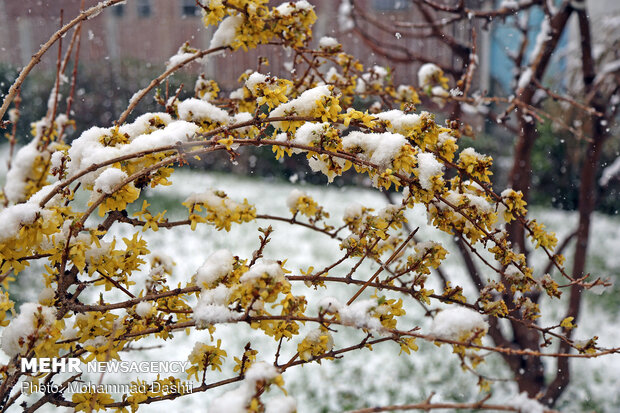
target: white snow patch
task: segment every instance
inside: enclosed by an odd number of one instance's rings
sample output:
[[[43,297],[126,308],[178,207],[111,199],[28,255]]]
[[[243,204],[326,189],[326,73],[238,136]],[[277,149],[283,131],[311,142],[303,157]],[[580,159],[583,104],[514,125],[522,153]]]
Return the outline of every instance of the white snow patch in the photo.
[[[399,110],[389,110],[391,111],[382,112],[375,115],[379,120],[388,120],[392,126],[387,129],[396,133],[406,134],[410,131],[418,127],[421,127],[421,116],[413,113],[407,114]]]
[[[442,174],[442,164],[436,160],[435,156],[431,153],[422,152],[417,154],[416,159],[417,157],[418,164],[417,168],[419,181],[423,189],[431,191],[433,186],[431,179],[431,177]]]
[[[421,66],[418,71],[418,82],[420,87],[424,88],[433,84],[433,78],[439,76],[442,72],[441,68],[436,65],[432,63],[426,63]]]
[[[108,168],[101,173],[95,180],[94,186],[94,190],[105,194],[109,194],[113,193],[114,188],[129,176],[125,172],[117,168]]]
[[[216,285],[218,281],[233,271],[234,257],[231,252],[225,249],[223,249],[215,252],[208,257],[201,267],[197,270],[196,277],[196,281],[197,285],[203,288],[206,287],[210,288]]]
[[[362,152],[358,153],[358,157],[376,164],[381,168],[385,169],[390,167],[394,159],[399,153],[402,147],[408,143],[403,135],[388,132],[380,133],[365,133],[358,131],[352,131],[341,140],[345,151],[362,150]]]
[[[256,390],[256,384],[260,381],[268,381],[276,378],[279,374],[278,370],[272,365],[262,362],[258,362],[251,365],[245,375],[245,379],[241,382],[240,386],[223,394],[212,401],[208,409],[209,412],[218,413],[247,413],[246,407],[250,402]]]
[[[290,193],[287,198],[287,205],[289,209],[293,211],[296,210],[296,206],[299,199],[303,197],[307,197],[308,196],[305,192],[295,188]]]
[[[40,317],[42,325],[39,329],[39,333],[47,337],[47,332],[41,331],[50,327],[54,322],[56,318],[56,309],[36,303],[29,302],[21,305],[19,314],[4,329],[1,340],[1,346],[3,351],[8,355],[12,357],[18,354],[29,346],[30,342],[27,337],[36,333],[35,326],[36,320]]]
[[[322,48],[326,49],[333,48],[339,46],[339,43],[337,39],[333,37],[325,36],[319,40],[319,47]]]
[[[204,100],[194,98],[190,98],[183,101],[178,104],[178,112],[181,119],[189,121],[205,121],[203,120],[214,121],[223,124],[228,124],[230,120],[230,117],[227,112]]]
[[[141,301],[143,302],[138,303],[135,310],[136,314],[141,317],[145,317],[146,316],[150,313],[153,308],[153,304],[147,301]]]
[[[269,117],[282,117],[288,115],[307,116],[311,115],[316,106],[316,102],[320,100],[324,97],[328,96],[332,93],[327,85],[322,85],[305,91],[297,98],[282,104],[277,107],[270,113]],[[280,127],[280,122],[274,122],[275,127]]]
[[[488,329],[488,324],[484,319],[482,315],[471,309],[463,307],[455,307],[440,311],[434,318],[431,328],[431,334],[438,338],[457,341],[461,339],[465,336],[473,332],[478,331],[486,333]]]
[[[215,48],[225,46],[230,46],[236,37],[238,28],[243,24],[244,20],[243,15],[234,15],[226,18],[221,22],[218,28],[214,34],[210,43],[210,48]]]
[[[200,294],[198,301],[193,308],[193,317],[198,328],[204,328],[210,325],[237,320],[243,316],[243,314],[230,310],[227,306],[231,291],[229,288],[220,283],[216,288],[208,290],[203,290]]]
[[[345,305],[338,310],[342,323],[346,325],[380,331],[383,327],[379,319],[371,316],[370,312],[376,308],[377,304],[376,300],[369,299],[367,300],[358,301],[350,305]]]
[[[256,279],[260,278],[266,274],[273,279],[284,279],[284,272],[281,267],[277,262],[265,260],[265,262],[257,263],[248,271],[240,278],[241,283],[252,282]]]

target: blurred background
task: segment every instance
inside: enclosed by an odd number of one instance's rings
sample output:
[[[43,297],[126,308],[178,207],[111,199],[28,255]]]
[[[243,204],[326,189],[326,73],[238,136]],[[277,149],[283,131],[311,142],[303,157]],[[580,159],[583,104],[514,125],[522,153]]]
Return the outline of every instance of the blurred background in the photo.
[[[477,63],[471,86],[480,96],[513,97],[520,74],[532,58],[545,16],[543,2],[534,1],[522,10],[499,15],[494,19],[477,19],[449,22],[454,17],[407,0],[358,0],[354,1],[312,1],[318,18],[314,30],[314,44],[323,36],[336,37],[343,45],[343,50],[357,57],[368,68],[377,65],[389,68],[393,84],[416,84],[418,67],[425,62],[437,63],[451,78],[451,87],[468,63],[469,45],[475,42]],[[201,11],[194,0],[134,0],[106,10],[101,15],[85,23],[81,41],[74,110],[75,128],[69,140],[92,125],[108,126],[119,116],[133,94],[165,69],[165,62],[186,41],[194,48],[207,49],[213,32],[213,27],[205,28],[201,19]],[[65,23],[79,12],[80,0],[0,0],[0,91],[5,94],[21,68],[60,25],[61,12]],[[577,208],[579,173],[586,139],[552,122],[535,122],[539,134],[532,153],[532,183],[530,202],[570,210]],[[418,110],[430,110],[445,118],[459,118],[473,129],[468,144],[495,158],[494,183],[499,187],[506,186],[519,124],[513,115],[498,125],[496,113],[504,109],[498,105],[473,108],[469,105],[439,107],[428,99],[424,99]],[[196,75],[202,73],[218,82],[223,97],[240,86],[238,79],[245,69],[257,70],[260,56],[268,58],[269,64],[261,70],[286,77],[291,52],[273,47],[260,47],[249,52],[215,57],[194,65],[170,78],[170,91],[184,84],[181,97],[191,95]],[[561,95],[568,94],[579,75],[579,33],[577,18],[572,16],[561,35],[544,76],[544,84]],[[29,140],[30,123],[45,115],[47,100],[56,75],[56,47],[35,68],[22,89],[23,108],[17,135],[22,144]],[[618,35],[620,24],[620,2],[613,0],[586,1],[593,32],[595,57],[601,67],[618,59]],[[280,164],[250,149],[243,154],[233,172],[244,174],[252,173],[287,178],[296,174],[311,182],[325,183],[323,177],[308,175],[306,165],[291,158]],[[597,209],[608,214],[618,213],[620,180],[611,178],[598,192]],[[539,105],[565,123],[583,122],[574,107],[554,99],[547,99]],[[617,123],[614,119],[606,127],[614,137],[606,141],[598,174],[620,155],[620,144],[617,138]],[[465,5],[473,10],[499,10],[515,2],[468,0]],[[428,29],[429,14],[452,40],[463,48],[463,53]],[[224,157],[210,159],[204,167],[230,171],[230,162]],[[134,114],[158,109],[153,99],[144,99]],[[359,109],[367,109],[373,101],[359,100]],[[457,2],[445,0],[436,2],[448,6]],[[351,178],[343,178],[336,185],[348,184]],[[85,1],[87,7],[97,2]],[[472,40],[472,27],[477,34]]]

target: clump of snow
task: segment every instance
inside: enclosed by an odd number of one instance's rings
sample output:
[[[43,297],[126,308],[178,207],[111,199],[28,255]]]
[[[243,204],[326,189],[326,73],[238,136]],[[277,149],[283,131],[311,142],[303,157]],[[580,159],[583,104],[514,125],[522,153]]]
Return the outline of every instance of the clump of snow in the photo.
[[[56,318],[56,309],[36,303],[29,302],[21,305],[19,315],[12,320],[8,326],[4,328],[1,340],[1,346],[3,351],[11,357],[16,355],[27,349],[31,342],[27,337],[30,336],[47,336],[46,330],[53,324]],[[41,325],[37,333],[35,324]]]
[[[105,346],[109,339],[104,336],[100,335],[93,338],[87,340],[83,342],[83,347],[91,346],[94,347],[100,347]],[[79,320],[79,317],[76,317],[76,320]]]
[[[249,405],[256,391],[256,386],[258,382],[272,380],[276,378],[279,374],[278,370],[272,365],[262,362],[258,362],[251,365],[245,375],[245,377],[238,388],[226,392],[212,401],[208,409],[209,412],[218,413],[247,413],[246,407]]]
[[[247,112],[240,112],[238,113],[237,113],[231,117],[231,127],[232,127],[239,124],[248,122],[252,120],[254,116],[251,113]],[[236,130],[243,132],[249,130],[249,126],[245,127],[237,127]]]
[[[295,134],[294,142],[303,145],[310,146],[314,146],[319,143],[322,136],[325,131],[329,127],[329,123],[317,123],[307,122],[298,128]]]
[[[433,84],[433,79],[439,76],[442,72],[441,68],[436,65],[432,63],[426,63],[419,68],[418,73],[418,80],[420,88],[424,88]]]
[[[319,47],[324,49],[328,49],[337,47],[340,45],[339,44],[338,40],[332,37],[327,36],[323,36],[319,41]]]
[[[210,43],[210,48],[215,48],[225,46],[230,46],[234,40],[237,34],[238,29],[240,28],[244,21],[243,15],[233,15],[225,18],[220,24],[218,28],[214,34]]]
[[[191,58],[196,56],[197,53],[184,52],[181,48],[176,54],[170,57],[168,61],[166,66],[166,70],[169,70],[173,68],[179,64]]]
[[[64,160],[66,156],[66,154],[62,151],[57,151],[53,153],[52,154],[50,160],[50,167],[52,170],[55,169],[59,169],[62,165],[63,158]]]
[[[431,180],[431,177],[442,174],[442,164],[436,160],[434,154],[425,152],[421,152],[416,155],[418,164],[417,168],[419,181],[423,189],[428,190],[432,190],[433,184]]]
[[[389,121],[391,125],[388,129],[389,130],[396,133],[400,133],[405,135],[412,130],[422,126],[421,115],[410,113],[412,114],[406,114],[399,110],[389,110],[391,111],[382,112],[375,115],[378,119]]]
[[[57,134],[61,136],[61,133],[67,126],[69,122],[69,117],[65,114],[60,114],[56,117],[55,121]]]
[[[112,128],[105,128],[93,127],[82,133],[80,137],[73,141],[68,153],[70,160],[67,165],[68,178],[95,164],[100,164],[120,157],[158,148],[165,147],[187,142],[199,129],[198,125],[184,121],[175,121],[171,122],[163,128],[141,134],[137,136],[132,135],[127,131],[131,132],[145,130],[141,120],[139,125],[134,125],[119,128],[119,133],[128,133],[130,142],[117,146],[105,146],[101,141],[102,137],[111,137]],[[97,173],[90,173],[79,178],[83,185],[93,185]],[[157,113],[149,114],[151,119],[158,117],[163,120]],[[150,118],[145,116],[144,120]]]
[[[18,120],[19,119],[18,117],[20,112],[16,109],[15,108],[11,108],[8,112],[9,117],[9,121],[13,124],[15,124]]]
[[[287,198],[287,205],[290,210],[295,210],[299,198],[305,197],[309,196],[305,192],[295,188],[290,193]]]
[[[350,305],[345,305],[338,310],[342,323],[346,325],[380,331],[383,327],[379,319],[371,315],[371,313],[377,306],[376,300],[369,299],[367,300],[357,301]]]
[[[592,287],[588,288],[588,291],[594,294],[598,295],[602,295],[609,288],[602,282],[598,282],[600,283],[595,283]],[[606,280],[607,282],[612,284],[613,286],[613,282]]]
[[[128,176],[125,172],[117,168],[108,168],[101,173],[95,180],[94,185],[94,190],[105,194],[109,194],[113,193],[114,188],[125,180]]]
[[[336,175],[332,170],[330,170],[328,161],[323,158],[319,158],[313,157],[308,160],[309,166],[313,172],[320,172],[324,174],[327,178],[329,183],[333,182],[333,180]],[[338,165],[342,168],[346,162],[344,159],[338,158],[332,158],[331,162]]]
[[[326,73],[324,77],[327,81],[331,83],[344,82],[345,80],[344,78],[338,71],[335,67],[330,67]]]
[[[508,405],[512,407],[517,408],[519,413],[542,413],[545,411],[545,407],[536,400],[529,398],[526,392],[522,392],[517,396],[510,400],[509,399]]]
[[[79,331],[71,325],[67,323],[67,326],[61,331],[61,335],[64,340],[70,340],[75,339],[78,337]]]
[[[288,1],[278,6],[275,10],[282,16],[288,16],[292,15],[295,11],[311,11],[314,7],[309,2],[305,0],[301,0],[296,2]]]
[[[196,304],[193,308],[193,317],[196,323],[197,328],[205,328],[210,325],[237,320],[243,316],[243,314],[230,310],[227,306],[231,290],[222,283],[215,288],[207,290],[202,290]]]
[[[279,374],[277,368],[270,364],[263,362],[259,362],[253,364],[248,370],[245,375],[245,379],[250,382],[255,383],[262,381],[266,381],[275,379]]]
[[[393,204],[388,204],[383,208],[378,211],[377,214],[378,217],[383,219],[388,222],[393,221],[398,214],[401,210],[401,207],[397,205]]]
[[[524,276],[519,268],[512,264],[510,264],[504,269],[504,274],[509,281],[513,282],[517,282],[524,277]]]
[[[139,152],[186,142],[198,131],[199,127],[192,123],[181,120],[172,122],[163,129],[158,129],[151,133],[139,135],[133,139],[129,145],[125,145],[122,150],[123,154],[133,154]]]
[[[253,72],[248,78],[245,83],[245,85],[249,90],[254,91],[256,85],[260,83],[264,83],[267,79],[267,76],[257,72]]]
[[[352,220],[357,219],[362,217],[363,213],[363,205],[359,203],[352,203],[346,207],[343,215],[343,219],[348,220]]]
[[[206,286],[206,287],[210,288],[216,285],[218,281],[233,271],[234,257],[230,251],[223,249],[215,252],[208,257],[201,267],[197,270],[196,279],[197,284],[202,287]]]
[[[431,329],[431,334],[438,338],[458,341],[469,337],[474,333],[479,332],[485,334],[488,330],[488,324],[484,319],[482,315],[475,311],[465,307],[454,307],[440,311],[434,318]]]
[[[55,144],[48,145],[48,148],[42,151],[38,149],[39,139],[35,138],[28,144],[18,150],[13,159],[10,170],[7,172],[4,193],[8,201],[12,203],[18,203],[26,200],[26,190],[28,183],[28,179],[34,178],[33,173],[33,167],[39,157],[43,162],[47,161],[56,148]]]
[[[153,308],[153,304],[147,301],[143,301],[139,303],[138,303],[135,310],[136,314],[141,317],[145,317],[149,314],[150,314]]]
[[[305,91],[298,97],[288,102],[282,104],[277,107],[271,112],[269,117],[281,117],[289,115],[306,116],[310,116],[316,107],[316,102],[327,96],[330,96],[331,92],[328,85],[322,85]],[[280,122],[274,122],[275,127],[280,127]]]
[[[273,261],[266,260],[263,262],[257,263],[240,278],[241,283],[252,282],[255,280],[262,277],[266,274],[272,279],[284,279],[284,272],[281,266],[277,262]]]
[[[239,88],[230,92],[229,97],[231,99],[243,99],[244,97],[244,88],[242,87],[240,88]]]
[[[35,203],[28,202],[7,207],[7,208],[0,210],[0,242],[10,239],[17,236],[21,227],[33,223],[39,214],[43,213],[43,210]]]
[[[153,120],[157,119],[165,126],[169,125],[173,121],[171,116],[167,113],[161,112],[156,112],[154,113],[146,113],[136,118],[133,122],[125,124],[119,127],[119,133],[123,134],[127,134],[130,138],[138,136],[138,135],[147,134],[157,129],[153,127]]]
[[[460,193],[454,190],[448,190],[445,196],[446,201],[455,206],[466,205],[464,204],[474,207],[479,213],[490,213],[494,211],[494,206],[483,196],[476,195],[471,193]],[[441,209],[450,207],[446,203],[442,203]],[[469,228],[472,224],[468,221],[465,221],[465,225]]]
[[[465,192],[474,195],[483,195],[485,192],[484,188],[477,182],[469,180],[465,180],[462,185]]]
[[[330,314],[334,314],[338,312],[342,307],[342,305],[339,300],[333,297],[324,297],[319,301],[318,305],[319,311],[323,311]]]
[[[473,147],[468,147],[461,151],[460,156],[461,157],[466,156],[464,157],[468,157],[470,156],[475,158],[479,160],[481,160],[485,158],[485,156],[475,151]]]
[[[178,112],[181,119],[189,121],[214,121],[223,124],[229,124],[230,118],[227,112],[204,100],[194,98],[190,98],[178,103]]]
[[[453,136],[446,132],[443,132],[438,135],[438,146],[441,147],[445,144],[451,141],[452,142],[456,142],[456,140]]]
[[[380,168],[385,169],[390,167],[394,159],[399,153],[402,147],[407,144],[405,137],[399,134],[389,132],[379,133],[365,133],[358,131],[354,131],[343,137],[342,142],[345,151],[354,152],[359,152],[358,157],[371,162],[379,166]]]

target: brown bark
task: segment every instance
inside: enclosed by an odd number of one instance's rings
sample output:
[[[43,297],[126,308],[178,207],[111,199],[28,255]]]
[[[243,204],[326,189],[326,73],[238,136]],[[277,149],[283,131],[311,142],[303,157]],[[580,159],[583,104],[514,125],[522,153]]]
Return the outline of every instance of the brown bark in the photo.
[[[577,232],[577,240],[573,264],[573,279],[583,276],[586,264],[588,243],[590,234],[591,216],[596,205],[596,174],[603,144],[607,136],[600,117],[593,113],[590,117],[591,127],[591,136],[581,173],[579,200],[579,220]],[[592,90],[595,77],[594,62],[591,45],[590,25],[586,10],[579,10],[578,13],[581,38],[583,80],[586,95],[592,95],[592,107],[600,112],[605,112],[605,101],[596,90]],[[567,358],[566,360],[558,360],[556,376],[548,388],[544,397],[544,402],[549,405],[553,405],[563,393],[570,381],[570,364]],[[579,318],[583,287],[578,285],[572,285],[570,295],[566,317],[574,317],[575,321]],[[570,346],[565,342],[561,342],[558,350],[566,353],[570,351]],[[568,338],[571,337],[572,330],[566,332]]]
[[[534,144],[539,135],[534,122],[526,120],[523,106],[519,106],[517,112],[520,134],[517,141],[513,157],[513,165],[509,177],[509,182],[512,188],[523,193],[523,200],[528,200],[532,177],[531,162],[531,157]],[[567,23],[572,11],[570,3],[566,1],[558,13],[550,20],[551,36],[543,45],[538,55],[533,57],[531,67],[533,79],[542,79]],[[520,391],[525,391],[530,397],[534,397],[545,389],[544,366],[540,357],[519,357],[518,363],[510,363]],[[517,321],[510,321],[514,336],[513,341],[519,348],[538,351],[540,338],[538,332]],[[520,252],[527,255],[525,232],[521,225],[514,221],[507,228],[512,245]],[[531,81],[517,97],[523,105],[531,105],[536,88]],[[512,300],[512,294],[508,293],[504,297],[509,308],[513,307]],[[536,301],[535,295],[532,299]],[[518,365],[518,369],[513,368]]]
[[[531,183],[531,157],[533,146],[538,136],[536,125],[525,120],[523,107],[518,107],[517,112],[520,133],[515,148],[513,158],[513,165],[509,177],[509,182],[513,190],[522,192],[526,201],[529,199],[529,191]],[[532,73],[532,79],[538,80],[542,79],[572,11],[570,3],[566,1],[560,11],[550,20],[551,37],[545,42],[538,55],[534,57],[531,67]],[[524,229],[514,221],[508,228],[509,233],[514,246],[518,248],[521,253],[526,253]],[[521,92],[517,99],[525,105],[531,105],[536,88],[531,81]]]

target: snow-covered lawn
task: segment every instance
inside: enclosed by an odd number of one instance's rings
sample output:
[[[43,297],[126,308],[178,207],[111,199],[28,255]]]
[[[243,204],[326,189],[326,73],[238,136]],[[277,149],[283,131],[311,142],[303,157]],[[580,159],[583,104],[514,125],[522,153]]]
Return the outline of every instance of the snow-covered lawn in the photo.
[[[289,394],[297,399],[299,412],[338,412],[353,408],[421,401],[435,391],[434,401],[470,401],[483,396],[478,393],[476,376],[462,370],[448,345],[440,347],[418,340],[419,352],[399,355],[399,348],[392,343],[376,345],[372,351],[364,349],[338,360],[292,368],[283,375]],[[275,231],[264,252],[266,258],[287,259],[286,268],[296,273],[309,267],[322,268],[342,256],[337,242],[315,232],[283,222],[260,222],[234,226],[229,233],[202,225],[192,232],[186,227],[142,233],[152,252],[162,252],[174,258],[176,265],[169,285],[185,284],[210,254],[224,247],[240,257],[249,258],[258,245],[258,227],[272,225]],[[300,187],[331,213],[330,221],[338,226],[347,205],[356,202],[378,209],[386,205],[385,197],[377,191],[348,187],[320,187],[194,171],[182,170],[172,175],[174,185],[147,191],[146,196],[154,213],[167,208],[171,217],[181,217],[185,209],[180,204],[189,194],[211,188],[222,189],[235,201],[246,199],[256,205],[258,213],[290,217],[286,199],[291,190]],[[564,411],[582,411],[586,408],[608,411],[620,409],[620,356],[609,356],[602,359],[573,361],[573,383],[558,406]],[[617,324],[617,308],[620,301],[614,289],[599,296],[588,295],[575,337],[599,336],[601,345],[617,347],[620,343],[620,334]],[[595,276],[620,277],[620,219],[596,215],[591,240],[590,269]],[[248,341],[259,351],[259,359],[272,363],[276,347],[273,340],[242,324],[217,325],[215,339],[221,339],[228,353],[223,376],[209,371],[206,381],[211,382],[231,375],[234,357],[239,357]],[[186,360],[196,341],[209,342],[209,333],[204,331],[177,332],[171,341],[142,340],[138,344],[152,349],[128,352],[122,358],[129,360]],[[466,295],[472,297],[473,287],[468,281],[460,258],[449,236],[426,226],[426,212],[420,208],[411,212],[408,217],[411,227],[421,226],[417,239],[440,241],[451,252],[442,267],[453,283],[464,286]],[[156,412],[189,408],[193,411],[203,411],[214,396],[232,388],[236,384],[177,400],[143,407],[139,410]],[[558,233],[560,240],[575,227],[576,214],[559,211],[534,209],[532,214]],[[319,298],[328,295],[346,301],[355,290],[339,285],[313,291],[301,284],[294,286],[296,292],[306,295],[311,309],[315,309]],[[24,301],[36,299],[37,272],[41,269],[35,266],[20,275],[14,290]],[[406,305],[407,317],[398,323],[401,329],[420,326],[423,332],[429,332],[431,321],[418,303]],[[485,376],[501,379],[510,377],[508,370],[497,356],[490,356],[480,370]],[[561,321],[564,304],[543,302],[543,323]],[[516,395],[516,386],[500,380],[495,386],[494,401],[507,402]],[[334,334],[336,349],[360,340],[360,334],[339,328],[344,334]],[[296,352],[297,340],[284,344],[280,360],[285,360]],[[129,225],[121,225],[105,237],[126,236],[134,231]],[[104,383],[118,383],[127,380],[120,375],[108,374],[102,378]],[[371,264],[360,267],[359,274],[372,274],[377,266]],[[138,275],[136,288],[142,288],[145,280]],[[547,361],[549,374],[553,373],[553,359]],[[534,255],[534,263],[543,263],[543,257]],[[435,275],[430,289],[440,285]],[[306,325],[308,331],[316,326]]]

